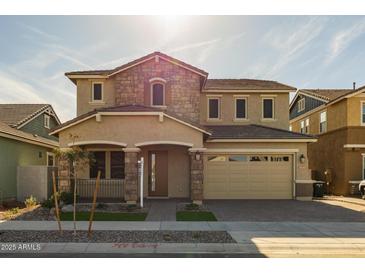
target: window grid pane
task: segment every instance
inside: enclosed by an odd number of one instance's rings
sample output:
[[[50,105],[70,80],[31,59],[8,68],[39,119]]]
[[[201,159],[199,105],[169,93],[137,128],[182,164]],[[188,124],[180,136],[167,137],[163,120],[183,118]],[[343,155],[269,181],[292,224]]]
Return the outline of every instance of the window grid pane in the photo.
[[[111,157],[111,161],[110,165],[111,173],[110,172],[111,179],[124,179],[125,176],[124,171],[124,152],[120,151],[112,151],[110,157]]]
[[[98,83],[97,84],[93,84],[93,99],[94,101],[98,101],[102,100],[102,84]]]
[[[236,99],[236,118],[241,119],[247,118],[246,117],[246,99]]]
[[[164,86],[161,84],[154,84],[152,88],[152,104],[155,106],[160,106],[164,105]]]
[[[273,100],[271,99],[264,99],[263,102],[263,118],[268,119],[274,118],[273,117]]]
[[[98,152],[93,152],[94,158],[94,162],[90,164],[90,178],[96,178],[99,170],[101,171],[101,178],[105,179],[105,155],[106,155],[104,151],[96,151]]]
[[[220,118],[219,117],[219,99],[209,99],[209,118],[216,119]]]

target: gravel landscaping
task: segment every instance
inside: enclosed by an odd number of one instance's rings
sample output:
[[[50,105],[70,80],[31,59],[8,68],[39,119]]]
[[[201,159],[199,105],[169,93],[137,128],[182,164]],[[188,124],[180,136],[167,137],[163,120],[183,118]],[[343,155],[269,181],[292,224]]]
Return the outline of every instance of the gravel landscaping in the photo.
[[[0,242],[33,242],[37,243],[60,242],[76,242],[85,243],[89,242],[104,243],[237,243],[226,231],[93,231],[91,238],[90,240],[87,236],[87,231],[77,231],[77,235],[73,237],[73,231],[63,231],[63,236],[57,231],[0,231]]]

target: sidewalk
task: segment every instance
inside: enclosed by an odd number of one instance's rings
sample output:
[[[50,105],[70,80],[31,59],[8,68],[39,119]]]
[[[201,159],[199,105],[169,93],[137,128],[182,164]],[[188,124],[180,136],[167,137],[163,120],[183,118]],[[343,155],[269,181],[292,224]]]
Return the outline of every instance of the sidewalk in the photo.
[[[225,230],[238,242],[233,244],[199,243],[38,243],[38,247],[34,250],[26,246],[22,248],[23,243],[8,243],[15,247],[14,251],[0,251],[0,256],[37,255],[42,256],[94,256],[98,257],[149,256],[230,256],[253,257],[365,257],[365,223],[358,222],[354,223],[342,222],[308,222],[304,223],[296,222],[164,222],[96,222],[92,225],[94,230],[185,230],[194,231],[199,230],[210,231]],[[0,223],[0,230],[39,230],[57,230],[57,222],[51,221],[9,221]],[[87,230],[88,222],[77,222],[77,230]],[[62,222],[63,230],[73,230],[72,222]]]

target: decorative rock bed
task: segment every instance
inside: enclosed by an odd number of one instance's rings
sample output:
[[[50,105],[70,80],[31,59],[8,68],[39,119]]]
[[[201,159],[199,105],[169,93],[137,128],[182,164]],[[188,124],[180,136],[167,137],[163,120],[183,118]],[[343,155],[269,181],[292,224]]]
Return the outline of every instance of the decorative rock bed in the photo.
[[[0,231],[0,242],[34,242],[38,243],[55,242],[73,242],[86,243],[91,242],[102,243],[237,243],[226,231],[93,231],[90,240],[87,236],[87,231],[77,231],[77,235],[73,237],[73,231],[63,231],[62,235],[57,231],[10,231]]]

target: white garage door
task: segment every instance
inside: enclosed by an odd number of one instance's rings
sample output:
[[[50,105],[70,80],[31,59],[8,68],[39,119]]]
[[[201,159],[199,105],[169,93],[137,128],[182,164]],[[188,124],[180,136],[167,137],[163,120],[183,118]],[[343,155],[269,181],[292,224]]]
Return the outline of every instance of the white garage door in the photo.
[[[205,160],[204,183],[204,197],[207,199],[292,199],[292,155],[235,155],[223,154],[221,155],[208,155]]]

